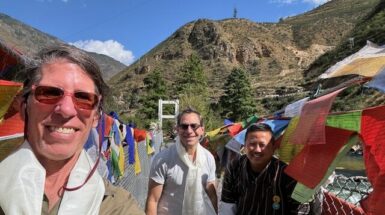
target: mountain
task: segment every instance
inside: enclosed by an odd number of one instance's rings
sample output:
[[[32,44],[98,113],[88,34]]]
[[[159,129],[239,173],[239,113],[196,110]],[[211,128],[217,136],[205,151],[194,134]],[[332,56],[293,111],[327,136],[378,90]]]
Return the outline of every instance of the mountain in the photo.
[[[65,43],[59,39],[38,30],[20,22],[14,19],[7,15],[0,13],[0,40],[8,46],[20,51],[27,56],[32,56],[38,52],[42,47],[56,44]],[[107,56],[91,52],[88,52],[97,62],[101,68],[104,80],[107,80],[115,74],[123,70],[127,66]]]
[[[236,18],[220,20],[201,19],[188,23],[180,28],[164,41],[155,47],[140,59],[110,79],[109,83],[112,87],[113,102],[121,112],[131,113],[138,105],[138,98],[145,95],[143,79],[156,70],[160,70],[169,86],[175,85],[175,80],[183,64],[191,54],[197,55],[201,60],[208,80],[212,103],[216,103],[224,91],[224,82],[232,69],[238,67],[245,69],[250,77],[254,94],[259,106],[260,114],[269,113],[281,108],[284,102],[288,102],[308,95],[311,89],[305,87],[304,71],[308,70],[320,56],[332,50],[348,38],[355,25],[370,15],[381,0],[332,0],[308,12],[293,17],[283,18],[277,23],[256,23],[249,20]],[[291,95],[288,99],[276,98],[283,95]],[[174,98],[173,93],[169,91],[169,97]]]
[[[334,49],[322,55],[309,66],[304,72],[304,87],[308,89],[314,88],[321,85],[325,88],[334,86],[355,76],[340,77],[323,80],[316,79],[318,76],[336,63],[353,54],[366,45],[367,41],[373,42],[379,45],[385,45],[385,1],[383,0],[375,6],[373,10],[357,23],[347,37],[348,39],[344,40]],[[335,102],[333,109],[338,111],[355,110],[367,107],[381,105],[385,104],[385,94],[372,89],[369,89],[362,85],[360,85],[344,91]]]

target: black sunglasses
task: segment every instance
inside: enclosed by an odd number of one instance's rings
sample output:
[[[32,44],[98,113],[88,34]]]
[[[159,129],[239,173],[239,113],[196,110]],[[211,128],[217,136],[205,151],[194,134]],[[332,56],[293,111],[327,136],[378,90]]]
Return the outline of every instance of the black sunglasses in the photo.
[[[196,130],[200,127],[202,126],[199,124],[194,123],[192,124],[180,124],[178,127],[184,130],[188,130],[189,127],[191,127],[191,129],[195,131]]]

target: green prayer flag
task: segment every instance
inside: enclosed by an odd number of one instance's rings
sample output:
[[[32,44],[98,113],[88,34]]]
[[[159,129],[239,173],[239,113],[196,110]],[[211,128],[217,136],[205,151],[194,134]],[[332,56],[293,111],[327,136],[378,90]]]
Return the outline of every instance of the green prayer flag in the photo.
[[[352,131],[360,132],[361,119],[361,115],[362,111],[360,110],[361,111],[350,112],[338,114],[333,114],[328,116],[327,118],[326,125],[332,127],[339,128]]]
[[[249,125],[253,123],[256,123],[257,122],[259,118],[255,115],[252,116],[247,119],[242,121],[242,128],[245,128]]]

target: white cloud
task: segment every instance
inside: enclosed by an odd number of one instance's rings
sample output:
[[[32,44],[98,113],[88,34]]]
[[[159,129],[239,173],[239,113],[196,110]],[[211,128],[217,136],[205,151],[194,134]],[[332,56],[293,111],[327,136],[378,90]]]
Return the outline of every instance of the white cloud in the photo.
[[[75,46],[86,51],[88,51],[106,55],[111,57],[121,62],[126,65],[127,65],[131,64],[134,60],[134,56],[131,50],[125,50],[123,45],[118,42],[113,40],[102,41],[96,40],[91,40],[93,39],[89,40],[82,40],[71,43],[70,44]]]

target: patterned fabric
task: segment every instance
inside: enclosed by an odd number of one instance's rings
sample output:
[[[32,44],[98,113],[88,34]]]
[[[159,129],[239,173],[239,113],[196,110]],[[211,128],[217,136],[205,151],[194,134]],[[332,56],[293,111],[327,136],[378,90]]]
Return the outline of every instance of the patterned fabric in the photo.
[[[338,94],[346,88],[342,88],[333,92],[310,101],[305,104],[302,110],[298,124],[290,140],[291,143],[296,144],[310,144],[308,145],[317,144],[325,144],[326,139],[325,134],[325,128],[326,120],[333,102]]]
[[[237,205],[237,214],[240,215],[254,214],[252,215],[282,215],[297,214],[297,210],[299,203],[295,202],[290,196],[296,184],[294,180],[287,175],[283,171],[286,166],[286,164],[273,157],[271,161],[263,171],[259,173],[253,173],[246,155],[234,159],[227,167],[223,183],[221,202],[234,203]],[[279,207],[277,210],[273,209],[273,196],[280,196]]]

